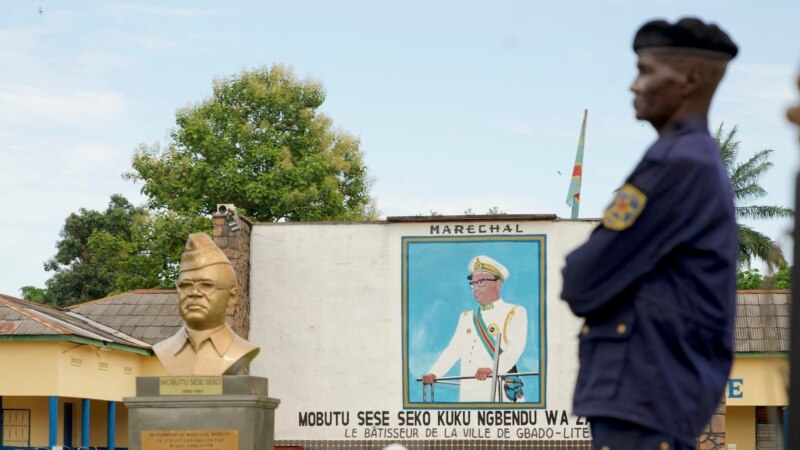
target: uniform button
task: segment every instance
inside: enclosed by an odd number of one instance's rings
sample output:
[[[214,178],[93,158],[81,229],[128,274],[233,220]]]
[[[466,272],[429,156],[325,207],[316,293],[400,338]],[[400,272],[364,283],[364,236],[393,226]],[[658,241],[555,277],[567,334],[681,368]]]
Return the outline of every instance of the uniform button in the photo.
[[[590,329],[588,325],[583,325],[582,330],[581,328],[581,333],[584,335],[588,335],[590,331]]]
[[[659,450],[670,450],[670,446],[669,443],[665,442],[662,442],[659,447]]]
[[[621,323],[617,325],[616,329],[617,333],[621,335],[626,333],[625,332],[627,331],[627,326],[623,323]]]

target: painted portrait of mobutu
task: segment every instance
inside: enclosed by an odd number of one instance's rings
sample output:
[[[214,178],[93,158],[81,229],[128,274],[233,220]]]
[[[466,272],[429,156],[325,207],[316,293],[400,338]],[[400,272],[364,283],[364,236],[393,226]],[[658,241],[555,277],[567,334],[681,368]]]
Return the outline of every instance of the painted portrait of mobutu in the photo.
[[[546,356],[545,266],[546,235],[516,235],[511,236],[438,237],[406,237],[402,239],[402,283],[404,408],[545,408]]]

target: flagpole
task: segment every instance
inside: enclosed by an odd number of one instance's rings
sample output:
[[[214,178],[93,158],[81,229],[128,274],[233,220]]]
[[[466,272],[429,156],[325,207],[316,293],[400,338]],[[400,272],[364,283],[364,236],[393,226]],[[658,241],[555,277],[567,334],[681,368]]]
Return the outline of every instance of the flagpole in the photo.
[[[582,172],[585,135],[588,113],[588,109],[585,109],[576,155],[571,181],[566,201],[567,205],[571,206],[571,218],[575,219],[579,217],[580,197],[582,178]]]

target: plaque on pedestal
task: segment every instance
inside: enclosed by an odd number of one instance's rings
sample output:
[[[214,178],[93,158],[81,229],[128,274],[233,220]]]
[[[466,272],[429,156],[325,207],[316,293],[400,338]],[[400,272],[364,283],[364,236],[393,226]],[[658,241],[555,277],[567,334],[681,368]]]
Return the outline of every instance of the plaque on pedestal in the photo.
[[[268,382],[266,378],[246,376],[167,376],[163,377],[137,377],[136,397],[125,398],[124,402],[129,411],[129,447],[134,450],[271,450],[274,446],[274,412],[281,401],[268,397]]]

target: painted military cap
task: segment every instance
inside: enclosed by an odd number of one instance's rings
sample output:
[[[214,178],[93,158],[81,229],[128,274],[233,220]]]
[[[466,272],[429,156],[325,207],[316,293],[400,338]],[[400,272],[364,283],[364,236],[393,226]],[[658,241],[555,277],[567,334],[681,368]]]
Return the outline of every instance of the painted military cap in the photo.
[[[181,258],[180,272],[196,270],[209,266],[217,264],[226,264],[231,265],[229,260],[206,233],[194,233],[189,235],[186,246]]]
[[[682,18],[673,25],[663,20],[656,20],[645,23],[636,33],[633,43],[633,48],[636,53],[652,51],[691,54],[727,60],[733,59],[738,54],[738,47],[731,39],[727,33],[714,24],[707,24],[696,18]]]
[[[468,264],[468,269],[471,273],[467,278],[471,280],[473,275],[476,273],[486,273],[493,274],[501,280],[505,280],[509,278],[509,273],[505,266],[493,259],[484,255],[473,257]]]

